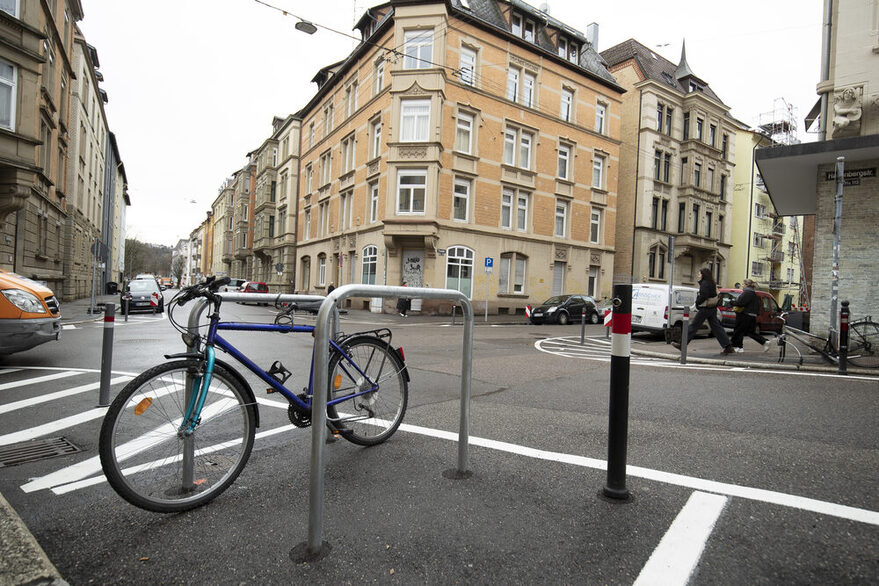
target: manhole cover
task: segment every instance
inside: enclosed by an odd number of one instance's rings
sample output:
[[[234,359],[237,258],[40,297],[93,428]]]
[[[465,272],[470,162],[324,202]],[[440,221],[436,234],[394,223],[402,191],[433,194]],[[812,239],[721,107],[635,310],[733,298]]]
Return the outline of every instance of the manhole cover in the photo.
[[[63,437],[34,440],[0,447],[0,467],[12,466],[25,463],[78,452],[82,450]]]

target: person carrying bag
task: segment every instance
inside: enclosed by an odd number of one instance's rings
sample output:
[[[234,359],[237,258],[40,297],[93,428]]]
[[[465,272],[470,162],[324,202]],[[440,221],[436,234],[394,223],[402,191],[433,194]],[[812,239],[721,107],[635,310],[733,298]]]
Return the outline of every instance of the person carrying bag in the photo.
[[[687,343],[691,341],[703,322],[707,321],[711,330],[722,349],[721,354],[731,354],[735,352],[723,327],[717,317],[717,309],[718,297],[717,288],[709,269],[703,267],[699,272],[699,292],[696,299],[696,315],[688,329]],[[678,342],[672,342],[673,346],[680,350],[682,345]]]

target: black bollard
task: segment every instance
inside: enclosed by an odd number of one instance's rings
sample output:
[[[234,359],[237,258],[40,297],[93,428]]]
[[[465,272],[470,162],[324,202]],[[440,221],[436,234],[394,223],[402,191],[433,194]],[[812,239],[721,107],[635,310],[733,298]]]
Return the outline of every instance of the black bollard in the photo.
[[[847,358],[849,339],[849,320],[850,314],[849,305],[849,301],[841,301],[839,347],[838,351],[839,361],[838,374],[847,375]]]
[[[104,407],[109,406],[110,380],[111,374],[113,338],[115,318],[115,305],[112,303],[105,303],[104,328],[103,334],[102,353],[100,385],[99,396],[99,407]]]
[[[626,486],[627,435],[631,341],[631,311],[632,285],[615,285],[613,291],[612,344],[610,364],[610,390],[608,442],[607,481],[603,489],[604,496],[614,499],[624,500],[629,498],[629,492]]]

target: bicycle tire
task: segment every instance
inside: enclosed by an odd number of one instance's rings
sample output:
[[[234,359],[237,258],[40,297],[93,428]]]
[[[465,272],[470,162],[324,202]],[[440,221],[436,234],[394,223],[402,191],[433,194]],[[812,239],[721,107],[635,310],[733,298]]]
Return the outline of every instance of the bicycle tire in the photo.
[[[379,384],[378,390],[364,394],[347,401],[327,407],[329,422],[339,430],[341,436],[352,443],[365,446],[377,445],[387,440],[398,428],[404,416],[408,401],[408,385],[404,362],[389,345],[379,338],[361,337],[341,347],[370,380]],[[329,365],[330,397],[337,398],[352,393],[364,384],[362,376],[351,368],[338,351],[333,351]]]
[[[103,421],[99,439],[99,450],[101,465],[111,487],[129,503],[150,511],[165,513],[185,511],[205,504],[223,492],[238,476],[249,458],[255,437],[256,411],[241,383],[222,366],[216,364],[201,416],[201,421],[190,436],[193,447],[192,483],[183,489],[184,478],[183,461],[184,440],[178,432],[186,407],[184,396],[187,372],[198,372],[203,362],[193,359],[165,363],[149,369],[128,383],[112,403]]]
[[[849,344],[847,361],[855,366],[869,368],[879,368],[879,324],[871,321],[861,321],[851,325],[849,336]]]

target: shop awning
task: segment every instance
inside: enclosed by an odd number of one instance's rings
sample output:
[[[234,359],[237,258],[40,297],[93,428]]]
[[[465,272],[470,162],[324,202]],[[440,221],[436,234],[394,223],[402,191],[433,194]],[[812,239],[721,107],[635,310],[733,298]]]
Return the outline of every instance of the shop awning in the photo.
[[[783,216],[810,215],[816,214],[818,170],[818,166],[834,163],[840,155],[845,157],[847,170],[855,162],[870,159],[879,159],[879,134],[786,146],[778,146],[759,148],[755,151],[755,160],[769,195],[778,213]]]

